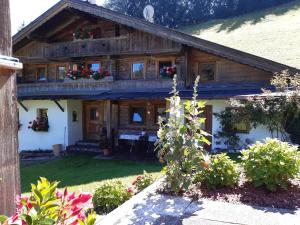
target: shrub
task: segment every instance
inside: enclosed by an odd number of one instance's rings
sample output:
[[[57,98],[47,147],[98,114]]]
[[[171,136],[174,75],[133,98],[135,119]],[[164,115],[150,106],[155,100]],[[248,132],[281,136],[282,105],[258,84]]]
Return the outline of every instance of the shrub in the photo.
[[[288,184],[289,179],[295,178],[299,174],[300,166],[300,154],[297,150],[297,147],[285,142],[282,142],[276,139],[267,138],[264,143],[258,142],[250,147],[248,150],[242,150],[242,164],[245,170],[246,176],[253,182],[255,186],[260,186],[265,185],[269,190],[274,191],[279,187],[286,189]]]
[[[195,183],[200,182],[205,185],[212,188],[217,188],[215,187],[221,186],[232,187],[237,184],[239,176],[239,174],[237,170],[237,164],[232,160],[224,153],[221,154],[213,155],[210,162],[209,162],[204,165],[202,170],[196,174],[195,179]]]
[[[133,194],[133,190],[130,188],[127,189],[122,183],[121,181],[113,181],[109,182],[106,182],[101,185],[95,192],[92,200],[94,205],[94,210],[95,208],[96,212],[101,214],[110,212],[131,198]]]
[[[145,170],[142,176],[138,176],[133,182],[132,184],[135,188],[136,192],[138,193],[145,189],[146,188],[154,182],[154,179],[152,175],[147,173]]]
[[[96,218],[96,213],[90,213],[86,218],[86,211],[90,209],[91,205],[91,195],[82,193],[78,195],[74,193],[69,193],[66,188],[63,192],[57,189],[58,182],[49,182],[46,178],[41,178],[36,185],[32,184],[32,188],[30,197],[24,196],[17,196],[16,207],[17,205],[16,212],[12,217],[8,218],[4,216],[0,216],[0,224],[12,225],[16,224],[29,225],[37,224],[60,225],[94,225]]]

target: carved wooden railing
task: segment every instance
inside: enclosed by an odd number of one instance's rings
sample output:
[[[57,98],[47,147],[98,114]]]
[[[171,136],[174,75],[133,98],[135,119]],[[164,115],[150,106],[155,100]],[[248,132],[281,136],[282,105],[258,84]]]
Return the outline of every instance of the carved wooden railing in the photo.
[[[28,49],[24,52],[20,52],[15,55],[23,61],[30,61],[30,59],[40,59],[55,58],[96,56],[103,55],[116,55],[139,54],[146,54],[179,53],[181,49],[180,45],[177,45],[170,43],[163,45],[152,46],[146,41],[139,45],[138,45],[131,40],[128,35],[121,35],[123,36],[116,37],[96,39],[89,39],[73,41],[66,42],[52,43],[35,43],[32,48]]]
[[[171,91],[172,85],[172,80],[115,80],[117,81],[103,79],[98,81],[90,82],[83,81],[65,82],[54,82],[18,84],[18,95],[21,96],[49,95],[62,94],[73,95],[80,95],[88,93],[94,93],[104,91],[122,91],[126,90],[135,91],[142,91],[156,89],[166,89]],[[179,80],[178,85],[179,89],[184,87],[184,82]]]

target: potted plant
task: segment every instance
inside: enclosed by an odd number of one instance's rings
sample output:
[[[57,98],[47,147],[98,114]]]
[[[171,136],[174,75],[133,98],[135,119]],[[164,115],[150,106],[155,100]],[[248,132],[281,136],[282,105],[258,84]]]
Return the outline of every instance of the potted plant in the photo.
[[[109,140],[106,136],[102,136],[100,140],[100,147],[103,151],[104,156],[110,156],[112,154],[112,150],[110,141]]]

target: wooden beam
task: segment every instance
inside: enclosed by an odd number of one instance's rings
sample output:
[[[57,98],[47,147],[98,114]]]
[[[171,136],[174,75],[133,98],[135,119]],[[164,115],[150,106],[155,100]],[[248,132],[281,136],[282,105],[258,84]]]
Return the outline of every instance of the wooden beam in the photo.
[[[19,164],[18,141],[18,130],[17,107],[16,101],[17,97],[16,90],[16,78],[14,68],[9,59],[5,59],[3,59],[0,65],[0,104],[1,108],[0,113],[0,214],[4,214],[11,217],[15,211],[15,196],[20,194],[20,179]],[[12,52],[10,18],[10,11],[9,0],[1,0],[0,3],[0,31],[0,55],[11,56]],[[7,64],[3,61],[7,60]]]
[[[112,118],[112,105],[110,100],[107,100],[106,102],[106,106],[107,122],[107,136],[110,140],[111,136],[112,122],[111,116]]]
[[[46,39],[50,38],[55,35],[62,30],[66,28],[70,25],[75,22],[80,18],[76,16],[74,16],[74,17],[67,21],[66,21],[62,24],[58,26],[54,29],[47,33],[45,37]]]
[[[58,100],[54,100],[55,103],[59,108],[62,112],[66,111],[64,109],[60,104]]]
[[[18,100],[19,105],[27,112],[28,112],[28,108],[23,104],[21,100]]]

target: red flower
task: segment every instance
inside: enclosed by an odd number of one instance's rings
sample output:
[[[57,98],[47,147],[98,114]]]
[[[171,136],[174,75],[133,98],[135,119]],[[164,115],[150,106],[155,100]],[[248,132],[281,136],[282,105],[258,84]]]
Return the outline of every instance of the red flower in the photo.
[[[134,191],[132,187],[128,187],[127,190],[128,193],[134,193]]]

